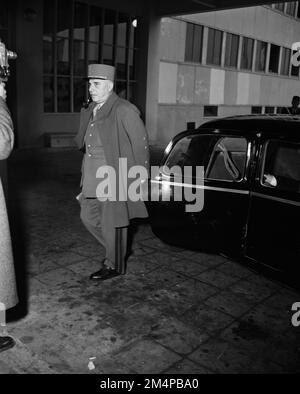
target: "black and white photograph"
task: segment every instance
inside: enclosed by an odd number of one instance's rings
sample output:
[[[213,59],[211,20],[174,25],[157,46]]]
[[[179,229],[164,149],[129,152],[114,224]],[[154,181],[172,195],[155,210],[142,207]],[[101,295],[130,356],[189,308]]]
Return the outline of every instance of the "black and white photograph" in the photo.
[[[201,391],[203,375],[295,375],[300,373],[300,1],[229,0],[0,0],[0,375],[87,375],[96,390],[182,390]]]

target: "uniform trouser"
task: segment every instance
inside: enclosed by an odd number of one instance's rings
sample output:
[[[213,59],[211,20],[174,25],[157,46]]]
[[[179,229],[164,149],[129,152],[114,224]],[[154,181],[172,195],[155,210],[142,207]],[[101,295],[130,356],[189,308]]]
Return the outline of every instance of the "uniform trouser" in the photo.
[[[111,221],[103,221],[103,203],[96,198],[88,199],[83,197],[80,201],[81,209],[80,217],[87,230],[95,237],[106,250],[105,261],[105,266],[116,269],[120,274],[125,274],[126,268],[125,260],[127,249],[127,241],[128,229],[127,227],[117,228],[113,227]]]

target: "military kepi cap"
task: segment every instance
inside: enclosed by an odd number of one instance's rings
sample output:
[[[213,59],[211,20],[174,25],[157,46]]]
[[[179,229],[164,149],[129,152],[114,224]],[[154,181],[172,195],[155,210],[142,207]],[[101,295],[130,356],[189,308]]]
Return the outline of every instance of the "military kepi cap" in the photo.
[[[115,75],[115,67],[109,65],[103,64],[90,64],[88,67],[88,79],[98,79],[114,81]]]

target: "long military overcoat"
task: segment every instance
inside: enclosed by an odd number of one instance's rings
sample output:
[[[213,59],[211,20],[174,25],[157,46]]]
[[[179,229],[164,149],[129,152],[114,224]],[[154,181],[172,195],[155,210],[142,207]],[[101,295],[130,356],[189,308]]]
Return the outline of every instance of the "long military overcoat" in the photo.
[[[127,190],[121,190],[121,194],[127,193],[128,189],[131,182],[124,170],[119,168],[119,159],[126,158],[127,162],[128,170],[134,166],[142,166],[149,170],[149,145],[147,132],[141,119],[139,110],[132,104],[128,101],[120,98],[113,92],[105,103],[98,111],[95,126],[98,133],[100,133],[107,164],[115,169],[117,182],[117,195],[120,195],[120,189],[127,189]],[[146,207],[144,201],[132,201],[130,198],[126,201],[109,201],[103,202],[104,206],[104,220],[108,220],[113,223],[114,227],[127,227],[131,219],[138,218],[144,218],[148,216]],[[84,140],[87,128],[92,116],[95,103],[91,103],[89,107],[81,110],[80,124],[79,131],[75,139],[79,149],[84,148]]]
[[[1,179],[0,177],[0,298],[1,308],[4,304],[5,310],[14,307],[18,302],[13,258],[10,233],[5,199]],[[4,100],[0,96],[0,160],[4,160],[8,157],[12,150],[14,141],[13,126],[9,111]]]

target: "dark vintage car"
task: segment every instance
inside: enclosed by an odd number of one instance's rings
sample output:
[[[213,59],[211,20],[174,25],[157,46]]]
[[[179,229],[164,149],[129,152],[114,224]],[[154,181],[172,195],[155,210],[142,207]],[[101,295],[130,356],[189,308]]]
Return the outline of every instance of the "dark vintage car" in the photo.
[[[285,116],[258,116],[251,115],[226,118],[211,121],[204,124],[198,129],[186,131],[176,136],[166,148],[159,173],[151,180],[151,202],[148,203],[153,231],[160,238],[168,243],[199,250],[216,252],[245,261],[259,263],[276,271],[280,276],[292,278],[293,282],[300,285],[300,118]],[[198,194],[198,211],[186,207],[193,208],[191,197]],[[183,176],[185,167],[194,169]]]

